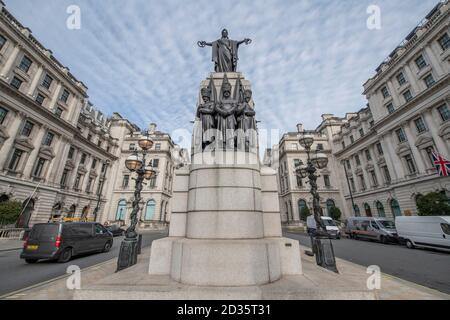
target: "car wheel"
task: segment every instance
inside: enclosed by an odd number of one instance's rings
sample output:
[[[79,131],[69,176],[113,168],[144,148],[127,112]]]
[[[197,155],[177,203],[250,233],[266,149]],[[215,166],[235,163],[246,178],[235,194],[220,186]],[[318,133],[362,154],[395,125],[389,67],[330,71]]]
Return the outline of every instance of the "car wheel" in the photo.
[[[109,252],[111,248],[111,243],[109,240],[105,245],[103,251],[104,252]]]
[[[72,249],[70,248],[65,248],[61,253],[58,259],[58,262],[61,263],[65,263],[71,260],[72,256]]]
[[[359,240],[358,236],[355,234],[353,234],[353,239],[355,240]]]
[[[37,259],[25,259],[25,262],[29,264],[33,264],[37,262],[39,260]]]
[[[388,239],[384,236],[380,236],[380,242],[384,244],[387,244],[388,243]]]
[[[407,240],[406,243],[407,248],[412,249],[416,248],[415,247],[413,243],[409,240]]]

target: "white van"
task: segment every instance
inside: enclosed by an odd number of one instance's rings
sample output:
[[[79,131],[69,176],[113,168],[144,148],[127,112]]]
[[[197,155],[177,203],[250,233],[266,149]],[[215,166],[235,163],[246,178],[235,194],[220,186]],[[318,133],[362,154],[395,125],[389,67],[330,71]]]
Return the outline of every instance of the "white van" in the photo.
[[[341,235],[339,228],[337,226],[331,217],[322,216],[321,218],[323,222],[326,227],[328,234],[332,237],[336,239],[340,239]],[[309,235],[313,235],[317,228],[316,222],[313,215],[307,217],[307,231]]]
[[[386,244],[390,242],[398,242],[398,237],[396,229],[396,224],[393,219],[376,217],[349,217],[345,222],[345,232],[353,239],[357,240],[362,238],[372,240],[376,240]]]
[[[425,248],[432,248],[446,251],[450,251],[450,216],[429,216],[425,217],[413,216],[402,216],[396,218],[396,224],[399,237],[405,242],[408,248],[420,247]]]

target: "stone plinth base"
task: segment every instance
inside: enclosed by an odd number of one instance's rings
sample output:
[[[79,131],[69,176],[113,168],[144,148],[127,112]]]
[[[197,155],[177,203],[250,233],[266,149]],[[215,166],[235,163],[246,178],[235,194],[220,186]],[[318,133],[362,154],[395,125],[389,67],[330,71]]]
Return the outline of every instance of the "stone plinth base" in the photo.
[[[201,240],[182,238],[165,238],[153,242],[149,270],[150,275],[170,275],[172,279],[181,283],[202,286],[213,286],[217,287],[224,286],[249,286],[266,284],[277,281],[285,275],[300,275],[302,272],[298,241],[284,238],[269,238],[250,240]]]

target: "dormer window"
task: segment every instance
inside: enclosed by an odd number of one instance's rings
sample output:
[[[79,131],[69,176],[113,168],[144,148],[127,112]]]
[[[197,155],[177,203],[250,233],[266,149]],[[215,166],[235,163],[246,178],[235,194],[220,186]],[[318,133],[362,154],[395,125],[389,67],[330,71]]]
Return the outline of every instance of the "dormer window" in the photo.
[[[448,49],[450,46],[450,38],[448,34],[449,33],[445,33],[438,41],[444,51]]]
[[[383,87],[381,90],[382,94],[385,99],[389,97],[390,97],[390,95],[389,91],[387,87]]]
[[[427,66],[427,64],[423,56],[424,55],[420,55],[415,61],[416,64],[419,70],[421,70]]]
[[[30,68],[32,63],[31,59],[26,56],[24,56],[21,61],[19,65],[19,69],[20,69],[26,73],[28,73],[28,72]]]

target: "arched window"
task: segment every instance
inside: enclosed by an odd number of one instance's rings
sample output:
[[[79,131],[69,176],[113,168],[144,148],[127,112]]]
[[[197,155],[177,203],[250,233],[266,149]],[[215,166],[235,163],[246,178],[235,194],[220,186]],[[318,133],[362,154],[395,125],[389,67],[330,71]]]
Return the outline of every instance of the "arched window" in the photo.
[[[386,217],[384,208],[383,204],[379,201],[377,201],[376,204],[376,206],[379,217]]]
[[[123,199],[119,201],[116,213],[116,221],[124,221],[125,219],[126,212],[127,208],[127,204],[126,200],[123,200]]]
[[[396,199],[392,199],[391,202],[391,207],[392,213],[394,217],[401,216],[402,216],[401,209],[397,200]]]
[[[372,217],[372,214],[370,205],[367,203],[365,203],[364,206],[365,213],[367,217]]]
[[[155,211],[156,203],[153,199],[147,202],[146,207],[144,219],[145,221],[149,221],[153,220]]]
[[[9,196],[5,194],[2,194],[0,197],[0,202],[5,202],[9,201]]]
[[[81,219],[83,220],[88,218],[87,217],[90,211],[90,207],[89,206],[85,206],[82,211]]]
[[[307,204],[305,200],[301,199],[298,202],[298,207],[299,215],[302,221],[303,219],[307,220],[305,219],[307,218],[302,216],[302,212],[306,207],[307,209]]]
[[[359,207],[357,206],[359,205],[355,205],[354,208],[355,215],[356,217],[360,217],[361,216]]]
[[[76,205],[75,204],[71,205],[71,206],[67,215],[68,218],[73,218],[75,217],[76,209]]]
[[[326,203],[327,209],[327,215],[330,216],[331,216],[330,213],[331,208],[335,207],[335,201],[332,199],[328,199]]]

